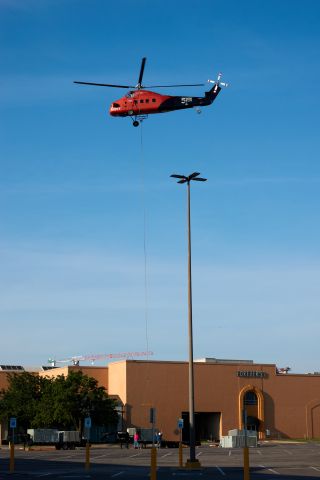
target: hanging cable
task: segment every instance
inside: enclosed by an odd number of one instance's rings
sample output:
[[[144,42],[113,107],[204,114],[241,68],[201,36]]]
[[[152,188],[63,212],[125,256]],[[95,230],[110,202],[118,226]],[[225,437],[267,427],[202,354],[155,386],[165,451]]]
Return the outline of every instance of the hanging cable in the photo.
[[[149,349],[149,338],[148,323],[149,317],[148,312],[148,282],[147,259],[147,251],[146,230],[147,230],[146,226],[147,222],[146,213],[146,204],[145,181],[145,169],[144,160],[143,137],[143,124],[141,121],[140,128],[140,138],[141,160],[141,178],[142,184],[143,206],[143,239],[144,261],[144,289],[145,311],[145,328],[146,350],[148,353]]]

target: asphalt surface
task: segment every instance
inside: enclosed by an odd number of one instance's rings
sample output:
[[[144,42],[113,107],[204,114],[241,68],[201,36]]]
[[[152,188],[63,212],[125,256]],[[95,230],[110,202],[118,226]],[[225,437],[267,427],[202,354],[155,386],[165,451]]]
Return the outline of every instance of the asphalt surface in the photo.
[[[39,450],[23,451],[16,446],[15,455],[15,473],[9,473],[9,450],[3,446],[0,452],[0,480],[12,478],[23,479],[76,480],[89,479],[150,480],[150,449],[122,449],[118,446],[111,445],[97,448],[93,447],[90,452],[90,470],[85,471],[85,449],[78,449],[73,451]],[[304,444],[280,444],[266,443],[256,448],[250,448],[250,480],[300,480],[305,478],[309,480],[320,478],[320,443]],[[201,464],[202,469],[195,471],[188,471],[178,468],[178,449],[159,449],[157,457],[157,480],[243,480],[243,454],[242,449],[225,449],[206,446],[196,448],[196,455]],[[189,450],[184,448],[183,453],[184,463],[187,459]]]

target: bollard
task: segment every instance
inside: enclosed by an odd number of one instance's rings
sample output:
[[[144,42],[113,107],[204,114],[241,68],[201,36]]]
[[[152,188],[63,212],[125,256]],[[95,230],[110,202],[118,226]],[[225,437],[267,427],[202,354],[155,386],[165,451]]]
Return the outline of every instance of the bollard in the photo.
[[[10,445],[10,457],[9,468],[9,472],[12,473],[14,472],[14,443],[11,442]]]
[[[156,480],[157,476],[157,451],[155,447],[153,446],[152,445],[151,452],[151,463],[150,476],[150,480]]]
[[[250,480],[250,476],[249,457],[249,449],[246,445],[244,448],[243,446],[243,466],[244,470],[243,479],[246,480]]]
[[[85,463],[85,469],[88,470],[90,469],[90,446],[88,441],[87,440],[86,446]]]
[[[179,467],[182,468],[183,466],[183,454],[182,443],[180,440],[179,445]]]

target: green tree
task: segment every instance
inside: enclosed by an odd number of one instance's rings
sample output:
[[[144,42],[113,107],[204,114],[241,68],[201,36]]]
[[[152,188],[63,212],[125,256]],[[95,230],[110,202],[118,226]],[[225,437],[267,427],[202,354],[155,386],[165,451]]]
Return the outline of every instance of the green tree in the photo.
[[[11,417],[15,417],[19,419],[18,426],[24,429],[28,428],[31,424],[36,414],[38,407],[38,403],[41,397],[42,391],[46,384],[49,380],[27,372],[17,374],[17,373],[8,374],[9,388],[1,391],[0,408],[0,419],[5,420]]]
[[[118,419],[114,401],[108,397],[104,387],[99,387],[96,379],[82,374],[82,371],[72,372],[66,377],[62,375],[55,378],[41,377],[27,373],[9,375],[9,389],[2,392],[2,397],[0,401],[0,418],[8,418],[15,415],[18,419],[19,425],[26,429],[31,427],[38,428],[82,429],[84,418],[90,415],[94,424],[104,426],[115,425]]]

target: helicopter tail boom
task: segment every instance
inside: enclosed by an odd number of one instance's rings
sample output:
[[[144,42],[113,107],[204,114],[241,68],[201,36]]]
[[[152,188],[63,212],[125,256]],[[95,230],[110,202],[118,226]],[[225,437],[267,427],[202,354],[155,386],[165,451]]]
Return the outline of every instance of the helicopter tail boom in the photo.
[[[210,90],[205,92],[205,98],[208,102],[208,104],[214,103],[213,102],[221,90],[221,88],[219,85],[215,84]]]

